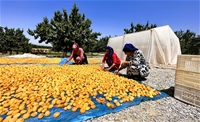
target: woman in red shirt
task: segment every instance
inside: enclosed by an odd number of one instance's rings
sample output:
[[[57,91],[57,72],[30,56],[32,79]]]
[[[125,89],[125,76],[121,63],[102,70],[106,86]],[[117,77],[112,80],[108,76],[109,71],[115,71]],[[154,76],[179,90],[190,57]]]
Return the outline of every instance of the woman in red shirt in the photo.
[[[114,53],[114,51],[112,47],[108,46],[107,45],[106,50],[104,56],[102,60],[102,69],[105,71],[111,71],[109,70],[113,71],[119,68],[121,61],[117,55],[118,54]],[[109,67],[106,67],[105,69],[105,61]]]

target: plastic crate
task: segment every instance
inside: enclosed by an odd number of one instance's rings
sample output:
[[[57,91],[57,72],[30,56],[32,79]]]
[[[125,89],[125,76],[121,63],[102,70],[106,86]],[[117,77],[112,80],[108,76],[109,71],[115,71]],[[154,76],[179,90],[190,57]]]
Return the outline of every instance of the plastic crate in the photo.
[[[175,81],[175,83],[181,85],[191,88],[195,89],[200,90],[200,73],[196,72],[188,71],[180,70],[176,70]]]
[[[200,55],[178,55],[177,62],[176,72],[175,77],[175,90],[174,97],[181,100],[192,104],[200,107]]]
[[[200,73],[200,55],[178,55],[177,64],[177,70],[182,70],[196,72]]]
[[[193,105],[200,107],[200,90],[193,89],[188,87],[177,84],[175,84],[175,92],[174,97],[180,100]]]

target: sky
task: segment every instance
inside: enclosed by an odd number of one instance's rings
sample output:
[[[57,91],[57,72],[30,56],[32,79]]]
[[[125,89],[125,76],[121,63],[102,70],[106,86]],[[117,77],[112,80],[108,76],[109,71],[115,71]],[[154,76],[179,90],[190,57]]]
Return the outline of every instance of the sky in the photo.
[[[19,28],[24,30],[24,35],[30,39],[29,43],[40,45],[44,45],[48,46],[51,44],[40,43],[27,33],[28,28],[35,31],[37,24],[42,22],[44,17],[46,17],[50,20],[54,15],[54,11],[63,11],[65,9],[69,15],[75,2],[80,14],[84,14],[86,18],[90,19],[92,21],[91,28],[94,32],[100,32],[101,34],[100,38],[110,35],[112,37],[116,36],[120,36],[124,34],[124,28],[130,29],[132,22],[134,25],[139,24],[145,25],[149,20],[149,24],[156,24],[157,27],[162,26],[169,25],[173,31],[178,31],[182,30],[185,31],[188,29],[193,32],[200,36],[200,0],[0,0],[0,27],[16,28],[15,29]]]

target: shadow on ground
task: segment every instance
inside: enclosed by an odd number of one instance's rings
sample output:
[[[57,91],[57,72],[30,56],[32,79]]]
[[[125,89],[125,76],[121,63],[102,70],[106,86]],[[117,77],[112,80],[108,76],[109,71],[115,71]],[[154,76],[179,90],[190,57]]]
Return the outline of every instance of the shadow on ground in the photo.
[[[119,76],[122,76],[126,78],[135,80],[139,82],[139,83],[143,83],[141,82],[147,80],[146,78],[138,76],[130,76],[123,74],[119,74]]]
[[[170,87],[170,88],[162,90],[161,91],[166,93],[167,94],[172,97],[174,97],[174,87]]]

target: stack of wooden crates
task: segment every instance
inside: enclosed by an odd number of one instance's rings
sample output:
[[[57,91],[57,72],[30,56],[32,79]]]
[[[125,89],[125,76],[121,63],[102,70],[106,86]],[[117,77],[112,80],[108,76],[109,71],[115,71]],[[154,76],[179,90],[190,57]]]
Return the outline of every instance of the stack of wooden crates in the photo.
[[[176,71],[175,78],[175,90],[174,97],[187,103],[189,103],[196,106],[200,107],[200,55],[178,55]]]

